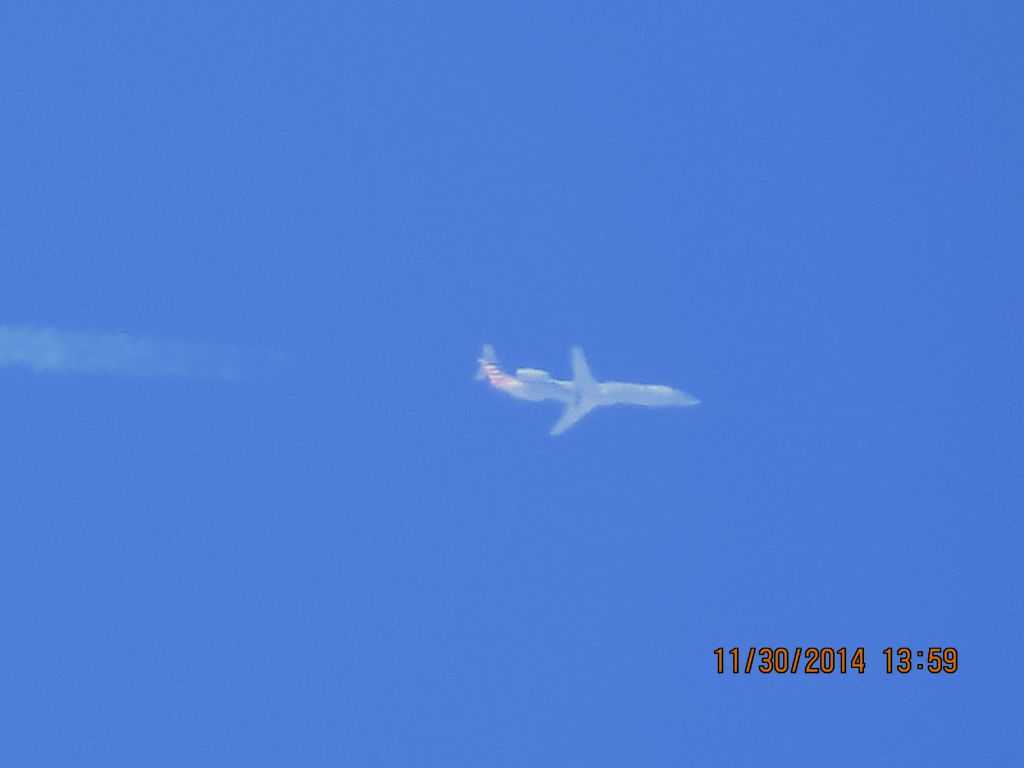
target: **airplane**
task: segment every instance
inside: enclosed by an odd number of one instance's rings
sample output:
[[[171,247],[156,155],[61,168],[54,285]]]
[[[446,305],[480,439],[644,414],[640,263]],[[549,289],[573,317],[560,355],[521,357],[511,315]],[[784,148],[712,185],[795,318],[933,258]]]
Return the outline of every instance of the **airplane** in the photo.
[[[592,375],[582,349],[575,345],[571,350],[571,362],[573,377],[571,381],[553,379],[547,371],[534,368],[518,368],[512,376],[501,370],[493,347],[487,343],[482,350],[475,379],[480,380],[487,379],[492,387],[519,399],[531,401],[555,400],[566,404],[565,411],[549,432],[553,436],[559,435],[596,407],[618,404],[630,404],[646,406],[694,406],[700,402],[696,397],[664,385],[596,381]]]

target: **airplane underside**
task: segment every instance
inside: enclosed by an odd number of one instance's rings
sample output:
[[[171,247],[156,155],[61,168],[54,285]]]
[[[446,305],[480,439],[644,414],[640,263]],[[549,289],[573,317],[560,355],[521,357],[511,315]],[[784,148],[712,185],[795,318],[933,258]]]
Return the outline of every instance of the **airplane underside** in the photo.
[[[582,349],[573,346],[570,354],[574,378],[570,381],[554,379],[546,371],[532,368],[519,368],[513,376],[501,371],[492,347],[486,344],[479,360],[478,379],[488,379],[491,386],[519,399],[534,401],[553,400],[566,403],[565,409],[549,433],[554,436],[563,433],[596,407],[620,404],[629,404],[653,407],[676,406],[692,406],[700,403],[697,398],[667,386],[618,382],[597,382],[592,375]]]

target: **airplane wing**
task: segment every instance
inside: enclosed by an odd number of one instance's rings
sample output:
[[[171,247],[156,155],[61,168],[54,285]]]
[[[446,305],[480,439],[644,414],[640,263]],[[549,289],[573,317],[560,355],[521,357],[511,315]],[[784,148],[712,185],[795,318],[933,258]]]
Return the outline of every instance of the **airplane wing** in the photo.
[[[574,346],[571,350],[571,365],[573,373],[573,385],[575,389],[575,400],[567,405],[565,410],[560,418],[552,428],[550,433],[552,436],[560,434],[569,428],[600,403],[596,396],[600,386],[591,373],[585,355],[580,347]]]
[[[573,373],[573,381],[577,386],[579,392],[584,395],[597,389],[597,383],[591,373],[586,359],[582,349],[578,346],[574,346],[571,351],[571,362]]]
[[[595,407],[596,403],[581,399],[575,402],[569,403],[562,415],[552,428],[549,435],[555,436],[560,434],[573,425]]]

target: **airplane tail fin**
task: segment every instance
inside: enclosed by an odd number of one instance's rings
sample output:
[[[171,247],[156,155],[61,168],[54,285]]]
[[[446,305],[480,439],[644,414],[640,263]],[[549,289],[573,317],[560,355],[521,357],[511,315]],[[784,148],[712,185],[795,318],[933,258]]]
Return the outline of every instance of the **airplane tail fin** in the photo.
[[[485,344],[482,349],[480,357],[478,359],[478,368],[474,378],[476,380],[482,380],[488,377],[487,365],[492,365],[496,366],[498,363],[494,348],[489,344]]]

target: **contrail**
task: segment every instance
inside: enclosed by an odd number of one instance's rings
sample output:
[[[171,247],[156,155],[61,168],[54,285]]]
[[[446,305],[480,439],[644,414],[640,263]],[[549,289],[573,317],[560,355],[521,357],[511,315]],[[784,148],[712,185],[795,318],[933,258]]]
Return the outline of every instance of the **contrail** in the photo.
[[[60,329],[0,326],[0,367],[25,367],[37,373],[111,374],[150,377],[182,377],[231,378],[237,375],[237,356],[229,350],[185,342],[122,334],[64,331]]]

